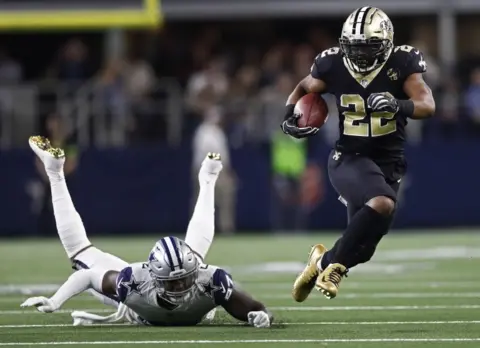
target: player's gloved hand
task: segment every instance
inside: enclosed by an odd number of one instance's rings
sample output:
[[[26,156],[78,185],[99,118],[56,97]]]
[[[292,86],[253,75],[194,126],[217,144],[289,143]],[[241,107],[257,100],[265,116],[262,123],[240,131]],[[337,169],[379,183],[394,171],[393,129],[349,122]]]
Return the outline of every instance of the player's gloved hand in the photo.
[[[297,120],[300,116],[300,115],[294,113],[295,104],[290,104],[286,106],[286,112],[283,123],[281,124],[281,128],[284,133],[293,137],[299,139],[314,135],[318,132],[319,129],[314,127],[298,127]]]
[[[270,327],[271,324],[269,314],[263,311],[252,311],[248,313],[248,323],[253,326],[259,328],[263,328]]]
[[[281,128],[284,133],[298,139],[307,137],[315,135],[319,129],[314,127],[298,127],[297,120],[302,115],[294,114],[295,104],[290,104],[286,106],[286,112],[283,123],[281,124]]]
[[[399,105],[398,101],[394,97],[387,95],[383,93],[372,93],[367,100],[367,105],[374,111],[382,111],[386,112],[397,113],[399,109]]]
[[[45,313],[51,313],[57,310],[58,309],[56,305],[48,298],[41,296],[37,297],[33,297],[29,298],[19,306],[23,308],[36,306],[34,307],[36,307],[38,311]]]

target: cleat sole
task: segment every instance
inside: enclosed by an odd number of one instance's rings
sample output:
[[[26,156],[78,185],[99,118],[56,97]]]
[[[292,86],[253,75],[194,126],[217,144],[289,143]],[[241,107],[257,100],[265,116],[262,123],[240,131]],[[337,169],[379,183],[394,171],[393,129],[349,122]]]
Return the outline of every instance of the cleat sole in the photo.
[[[60,148],[56,148],[52,147],[50,142],[46,137],[40,136],[31,136],[28,141],[32,143],[40,149],[49,153],[54,157],[58,159],[65,157],[65,155],[64,150]]]

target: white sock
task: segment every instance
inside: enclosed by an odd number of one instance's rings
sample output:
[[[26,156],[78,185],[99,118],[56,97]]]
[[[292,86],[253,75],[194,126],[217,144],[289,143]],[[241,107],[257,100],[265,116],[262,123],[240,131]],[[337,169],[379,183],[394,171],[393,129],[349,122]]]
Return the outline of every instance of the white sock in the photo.
[[[204,260],[213,241],[215,231],[214,220],[215,220],[214,211],[215,184],[216,180],[212,180],[208,182],[204,181],[200,181],[200,188],[199,193],[193,214],[188,226],[185,242]]]
[[[63,173],[64,172],[58,173],[47,172],[49,178],[52,196],[52,201],[58,234],[62,244],[69,258],[71,258],[81,250],[91,244],[87,237],[83,223],[80,216],[76,210],[72,201]]]

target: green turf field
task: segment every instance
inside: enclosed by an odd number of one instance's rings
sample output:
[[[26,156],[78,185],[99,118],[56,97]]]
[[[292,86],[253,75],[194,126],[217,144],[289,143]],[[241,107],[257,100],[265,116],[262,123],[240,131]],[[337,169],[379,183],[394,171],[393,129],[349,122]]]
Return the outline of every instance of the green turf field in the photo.
[[[182,328],[154,328],[119,325],[80,327],[72,327],[69,312],[73,309],[110,310],[92,297],[84,295],[66,304],[61,313],[43,314],[30,310],[21,310],[18,305],[29,296],[18,291],[32,289],[32,285],[59,284],[70,274],[70,266],[58,240],[5,240],[0,243],[0,269],[3,278],[0,283],[0,346],[72,345],[86,347],[91,345],[125,347],[141,346],[204,347],[212,344],[223,347],[370,347],[374,348],[453,347],[480,347],[480,234],[476,232],[451,231],[443,234],[410,233],[406,234],[391,234],[384,240],[375,257],[370,263],[353,270],[342,286],[339,298],[327,300],[315,292],[305,303],[299,304],[290,298],[291,284],[306,258],[311,243],[323,242],[330,246],[335,235],[282,236],[261,237],[247,236],[216,239],[206,262],[229,268],[235,281],[265,303],[276,315],[276,323],[271,329],[257,329],[239,325],[220,310],[213,324]],[[151,238],[108,239],[92,239],[97,246],[129,261],[144,260],[156,240]]]

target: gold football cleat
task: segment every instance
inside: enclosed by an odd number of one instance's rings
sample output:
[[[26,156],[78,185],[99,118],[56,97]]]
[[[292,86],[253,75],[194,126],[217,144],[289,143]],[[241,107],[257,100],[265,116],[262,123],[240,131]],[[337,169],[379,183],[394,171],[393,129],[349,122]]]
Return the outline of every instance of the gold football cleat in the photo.
[[[313,246],[310,252],[307,265],[303,271],[297,277],[294,283],[292,292],[292,296],[296,302],[302,302],[306,300],[315,285],[315,282],[319,274],[319,270],[317,266],[317,263],[325,253],[328,250],[322,244],[318,244]]]
[[[50,142],[48,138],[41,136],[30,136],[29,141],[36,145],[40,149],[49,153],[54,157],[58,159],[61,158],[65,157],[65,155],[64,150],[60,148],[56,148],[52,147]]]
[[[217,153],[209,152],[207,155],[208,158],[211,159],[219,161],[221,160],[221,155]]]
[[[316,282],[316,288],[321,292],[329,299],[334,299],[337,295],[339,286],[343,278],[347,275],[348,271],[344,265],[337,263],[333,264],[330,264],[319,276]]]

